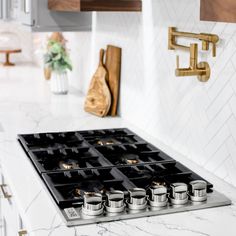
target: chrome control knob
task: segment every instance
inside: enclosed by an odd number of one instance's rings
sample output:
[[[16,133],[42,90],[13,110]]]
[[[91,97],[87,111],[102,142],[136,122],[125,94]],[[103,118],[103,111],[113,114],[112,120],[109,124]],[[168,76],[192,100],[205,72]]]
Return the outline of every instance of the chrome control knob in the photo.
[[[167,196],[167,190],[166,186],[161,185],[159,186],[154,186],[150,188],[150,193],[149,202],[150,206],[155,207],[162,207],[166,206],[168,201]]]
[[[129,199],[127,203],[129,208],[129,209],[134,210],[142,210],[146,208],[147,203],[146,194],[146,190],[141,188],[135,188],[130,190],[129,191]]]
[[[195,202],[202,202],[207,200],[207,183],[205,181],[201,180],[194,180],[196,181],[192,181],[189,183],[190,187],[189,195],[191,200]]]
[[[108,212],[115,213],[119,213],[123,211],[124,211],[125,206],[124,203],[124,193],[121,191],[113,190],[115,191],[111,191],[107,193],[106,192],[107,200],[105,208],[106,206],[106,211]]]
[[[174,183],[170,185],[171,189],[171,195],[170,199],[172,204],[175,205],[183,205],[187,203],[188,201],[188,193],[187,195],[188,188],[187,184],[183,183]]]
[[[97,216],[102,214],[103,213],[102,196],[100,193],[86,193],[84,196],[84,204],[82,208],[82,213],[86,215],[93,216]]]

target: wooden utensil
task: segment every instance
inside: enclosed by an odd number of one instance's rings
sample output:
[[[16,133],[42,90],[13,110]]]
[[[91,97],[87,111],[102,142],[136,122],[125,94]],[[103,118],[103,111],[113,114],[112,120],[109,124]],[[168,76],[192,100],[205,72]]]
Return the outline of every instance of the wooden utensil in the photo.
[[[106,69],[104,66],[103,61],[104,55],[104,51],[102,48],[100,51],[100,57],[98,69],[94,75],[90,84],[84,107],[85,111],[101,117],[103,117],[107,115],[109,111],[111,104],[111,96],[108,85],[107,84],[107,78],[108,74]]]
[[[118,47],[110,45],[108,45],[107,48],[106,54],[106,58],[105,65],[108,72],[108,82],[111,94],[112,99],[112,103],[110,111],[111,116],[116,116],[117,114],[118,103],[119,97],[120,80],[121,68],[121,59],[122,49]]]

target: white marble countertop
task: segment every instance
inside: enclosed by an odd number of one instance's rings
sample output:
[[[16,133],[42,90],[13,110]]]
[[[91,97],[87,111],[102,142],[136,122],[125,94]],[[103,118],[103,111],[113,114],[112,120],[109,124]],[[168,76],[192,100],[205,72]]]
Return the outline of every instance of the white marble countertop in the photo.
[[[149,235],[162,236],[174,236],[178,235],[185,236],[220,236],[224,235],[231,236],[236,236],[236,209],[235,205],[236,201],[236,189],[198,166],[162,143],[120,118],[107,118],[101,119],[88,114],[83,111],[84,97],[72,89],[69,95],[63,96],[58,96],[50,94],[48,83],[42,79],[42,73],[36,68],[22,66],[10,69],[3,69],[0,73],[0,156],[2,168],[5,174],[13,196],[25,223],[30,236],[73,236],[93,236],[97,235],[108,236],[119,236],[128,235],[145,236]],[[114,128],[116,127],[127,127],[129,128],[173,157],[201,175],[214,184],[215,189],[223,193],[231,199],[234,204],[230,206],[214,208],[196,211],[121,221],[109,223],[97,224],[69,228],[65,226],[60,216],[57,212],[55,206],[30,162],[16,140],[17,133],[27,133],[53,131],[78,130],[102,128]]]

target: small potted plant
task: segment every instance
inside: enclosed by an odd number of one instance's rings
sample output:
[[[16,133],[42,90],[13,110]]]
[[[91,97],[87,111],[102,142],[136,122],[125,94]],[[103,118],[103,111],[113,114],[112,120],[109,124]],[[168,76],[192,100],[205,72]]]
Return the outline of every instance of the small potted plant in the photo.
[[[61,33],[54,33],[48,41],[47,47],[47,51],[44,56],[45,70],[46,70],[51,73],[48,79],[50,79],[51,87],[52,92],[56,94],[67,94],[69,85],[68,80],[67,72],[68,70],[72,71],[72,66],[70,58],[67,50],[65,46],[65,42],[64,38]]]

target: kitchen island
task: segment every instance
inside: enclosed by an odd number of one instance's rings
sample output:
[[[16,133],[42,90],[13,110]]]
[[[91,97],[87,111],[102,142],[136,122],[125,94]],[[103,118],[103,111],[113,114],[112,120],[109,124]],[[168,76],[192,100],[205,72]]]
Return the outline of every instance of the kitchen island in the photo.
[[[236,189],[205,170],[167,146],[121,118],[98,118],[83,111],[84,95],[71,87],[69,94],[60,96],[51,94],[48,82],[43,79],[42,72],[36,67],[24,65],[14,68],[6,69],[1,67],[0,88],[0,156],[2,183],[7,185],[7,193],[11,195],[10,199],[1,199],[2,219],[2,236],[14,236],[22,229],[26,230],[28,236],[86,236],[104,235],[111,236],[135,235],[140,236],[150,235],[163,236],[170,235],[193,236],[197,235],[208,236],[236,235],[236,229],[235,225],[236,219]],[[121,221],[68,228],[63,221],[50,195],[17,140],[17,134],[27,133],[48,132],[110,128],[119,128],[127,127],[174,158],[213,183],[215,189],[223,193],[232,200],[232,206],[221,207],[202,210]]]

